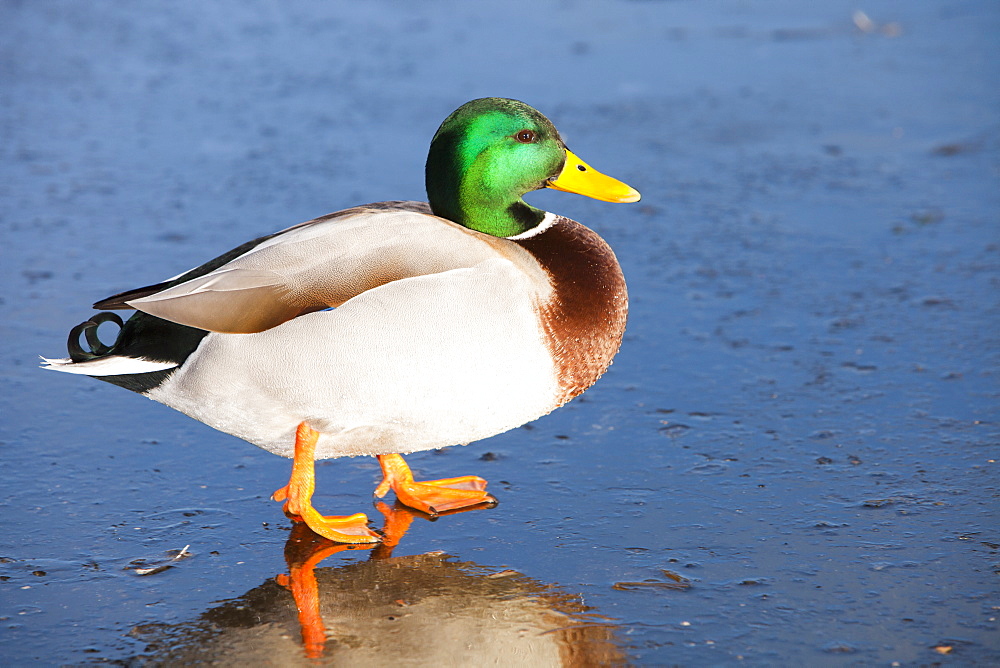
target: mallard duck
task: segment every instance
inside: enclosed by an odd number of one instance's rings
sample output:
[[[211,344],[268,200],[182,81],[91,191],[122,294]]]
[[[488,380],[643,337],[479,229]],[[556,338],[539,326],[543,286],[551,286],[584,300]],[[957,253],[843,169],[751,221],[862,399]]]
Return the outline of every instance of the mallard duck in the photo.
[[[339,211],[251,241],[170,280],[115,295],[94,303],[95,310],[136,310],[126,322],[113,313],[100,313],[70,331],[68,358],[45,360],[45,368],[92,376],[139,393],[273,453],[293,459],[290,481],[273,494],[288,515],[335,542],[377,543],[364,514],[325,517],[312,507],[315,459],[363,455],[378,457],[384,477],[374,492],[380,498],[392,489],[401,503],[430,514],[496,502],[477,475],[417,482],[401,454],[476,441],[506,431],[545,415],[587,389],[606,370],[621,344],[627,309],[626,283],[612,249],[594,232],[573,220],[530,206],[521,199],[526,192],[548,187],[611,202],[637,202],[637,190],[592,168],[567,149],[554,125],[536,109],[514,99],[482,98],[464,104],[444,120],[431,142],[425,171],[428,202],[384,201]],[[113,345],[102,344],[96,328],[109,320],[121,326]]]

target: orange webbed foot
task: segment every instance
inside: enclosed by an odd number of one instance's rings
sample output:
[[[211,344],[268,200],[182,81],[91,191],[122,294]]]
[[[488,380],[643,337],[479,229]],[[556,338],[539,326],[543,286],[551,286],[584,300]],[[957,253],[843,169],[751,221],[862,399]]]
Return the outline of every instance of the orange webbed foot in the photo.
[[[319,434],[303,422],[296,432],[295,450],[291,477],[288,484],[275,491],[271,498],[276,501],[284,501],[284,511],[289,517],[303,522],[316,533],[335,542],[359,544],[379,542],[380,536],[367,527],[367,517],[362,513],[345,516],[323,516],[310,504],[315,487],[314,453]]]
[[[434,516],[441,512],[484,504],[495,505],[498,501],[486,491],[487,481],[477,476],[464,476],[446,479],[415,482],[411,471],[402,456],[395,454],[377,456],[383,471],[383,479],[375,491],[375,496],[382,498],[391,488],[401,503]]]
[[[358,513],[347,516],[324,516],[310,506],[293,516],[297,516],[314,532],[330,540],[340,543],[351,543],[355,544],[376,543],[382,540],[378,534],[367,527],[368,519],[364,513]]]

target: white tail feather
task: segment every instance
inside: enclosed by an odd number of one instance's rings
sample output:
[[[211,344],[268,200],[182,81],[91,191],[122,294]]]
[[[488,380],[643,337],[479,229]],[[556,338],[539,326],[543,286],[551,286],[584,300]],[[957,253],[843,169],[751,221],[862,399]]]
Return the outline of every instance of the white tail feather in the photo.
[[[70,358],[50,359],[42,357],[43,363],[42,368],[57,371],[93,376],[104,376],[127,375],[165,370],[176,367],[178,363],[154,361],[146,359],[112,355],[82,362],[73,362]]]

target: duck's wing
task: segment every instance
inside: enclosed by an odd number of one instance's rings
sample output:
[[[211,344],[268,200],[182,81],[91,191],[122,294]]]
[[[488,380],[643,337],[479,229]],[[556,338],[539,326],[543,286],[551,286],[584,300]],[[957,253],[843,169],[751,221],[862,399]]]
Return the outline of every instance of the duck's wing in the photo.
[[[474,266],[485,260],[503,257],[531,266],[530,259],[510,256],[519,252],[514,244],[483,235],[432,215],[425,202],[387,202],[344,210],[248,243],[172,280],[110,297],[95,304],[96,308],[134,308],[163,319],[204,330],[228,333],[251,333],[266,330],[302,314],[334,307],[368,290],[396,280]]]
[[[184,282],[204,275],[243,255],[262,243],[283,233],[279,233],[263,236],[245,243],[218,257],[179,275],[156,284],[128,290],[103,299],[93,304],[93,308],[100,310],[131,310],[135,307],[128,305],[128,301],[148,296],[180,284]]]

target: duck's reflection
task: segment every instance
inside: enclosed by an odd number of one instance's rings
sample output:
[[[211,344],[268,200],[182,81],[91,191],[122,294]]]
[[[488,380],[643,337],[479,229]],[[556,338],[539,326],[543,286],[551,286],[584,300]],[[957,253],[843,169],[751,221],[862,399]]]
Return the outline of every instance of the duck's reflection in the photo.
[[[439,553],[393,557],[392,552],[414,519],[414,512],[400,506],[377,505],[385,517],[384,542],[372,548],[368,560],[335,567],[316,567],[325,558],[351,548],[319,537],[302,524],[296,524],[284,550],[289,571],[247,593],[239,599],[207,611],[197,623],[143,634],[151,644],[143,658],[158,663],[211,663],[255,665],[348,665],[352,666],[415,665],[546,665],[553,666],[620,665],[627,661],[614,639],[616,627],[612,621],[592,614],[575,597],[513,571],[498,572]]]

